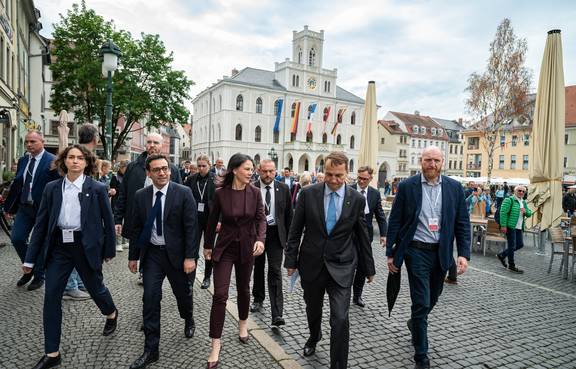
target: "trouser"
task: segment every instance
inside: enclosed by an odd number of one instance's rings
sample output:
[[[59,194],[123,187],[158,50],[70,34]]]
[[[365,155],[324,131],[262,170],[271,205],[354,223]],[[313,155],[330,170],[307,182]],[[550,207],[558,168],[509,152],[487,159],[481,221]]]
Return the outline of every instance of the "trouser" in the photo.
[[[330,305],[330,325],[331,329],[330,340],[330,369],[343,369],[347,368],[348,355],[349,351],[349,311],[351,291],[351,287],[343,287],[334,281],[324,266],[318,277],[313,281],[301,281],[306,305],[306,312],[310,334],[309,343],[318,342],[321,337],[321,326],[323,305],[325,292],[328,293]]]
[[[237,294],[238,315],[240,320],[246,320],[248,316],[250,300],[250,279],[255,259],[251,258],[249,262],[241,263],[240,256],[240,244],[235,242],[228,245],[221,256],[219,261],[214,263],[214,282],[213,280],[214,292],[212,306],[210,316],[210,328],[209,337],[217,339],[221,338],[225,317],[226,307],[229,291],[232,267],[235,269]]]
[[[28,239],[33,228],[36,218],[36,213],[37,211],[34,205],[20,204],[15,218],[11,233],[11,241],[22,263],[24,263],[28,247]],[[40,280],[44,280],[44,271],[45,265],[44,254],[44,250],[40,250],[37,258],[34,262],[33,274],[35,279]]]
[[[283,256],[283,249],[279,239],[277,226],[268,226],[266,234],[265,253],[255,258],[252,294],[255,302],[263,302],[265,298],[265,289],[264,274],[266,259],[268,260],[268,270],[267,277],[272,317],[282,317],[283,313],[283,300],[282,277],[282,273],[281,269]]]
[[[201,215],[201,213],[198,213],[198,223],[199,237],[205,236],[208,217],[207,215]],[[204,266],[205,264],[204,271],[204,279],[210,279],[212,274],[213,268],[213,264],[212,260],[208,260],[204,259]]]
[[[509,227],[506,233],[507,239],[507,249],[503,251],[500,255],[505,258],[507,257],[509,266],[515,266],[515,262],[514,255],[516,251],[524,247],[523,238],[523,231],[520,229],[510,229]]]
[[[62,244],[60,235],[55,235],[56,242],[47,261],[44,303],[44,321],[45,353],[59,352],[61,334],[62,312],[62,297],[70,275],[75,267],[82,279],[86,288],[92,299],[96,304],[103,315],[109,315],[115,312],[116,308],[109,291],[104,285],[103,280],[102,269],[95,270],[88,264],[81,240],[80,232],[75,232],[75,244]]]
[[[158,351],[160,336],[160,324],[162,289],[162,285],[165,277],[167,277],[177,302],[178,310],[181,318],[185,320],[193,320],[193,293],[191,285],[195,277],[195,272],[188,274],[184,273],[183,266],[176,268],[171,264],[164,246],[159,246],[148,244],[145,257],[142,263],[144,292],[143,297],[143,319],[145,338],[145,351],[151,352]]]
[[[411,309],[411,317],[413,329],[413,342],[415,351],[414,360],[421,361],[427,358],[428,348],[428,338],[427,334],[428,316],[436,304],[443,289],[444,276],[446,275],[446,271],[441,269],[438,252],[418,249],[414,247],[408,247],[405,254],[405,260],[408,273],[410,289],[410,294],[412,302]]]

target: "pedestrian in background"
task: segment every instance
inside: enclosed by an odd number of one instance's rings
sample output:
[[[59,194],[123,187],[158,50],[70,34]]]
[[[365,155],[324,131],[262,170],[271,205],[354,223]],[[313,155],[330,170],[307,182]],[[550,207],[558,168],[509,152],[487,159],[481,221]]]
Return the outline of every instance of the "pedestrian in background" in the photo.
[[[251,179],[254,168],[252,159],[246,155],[237,153],[230,158],[221,188],[216,191],[213,208],[210,213],[204,246],[204,253],[205,259],[214,261],[214,292],[210,318],[210,337],[212,341],[211,352],[208,358],[207,368],[214,368],[218,366],[222,332],[225,316],[232,268],[235,268],[239,322],[238,336],[241,343],[247,343],[249,337],[247,327],[247,323],[250,301],[250,279],[254,262],[254,257],[261,255],[264,251],[264,244],[266,232],[266,218],[260,190],[250,184]],[[220,220],[221,224],[217,242],[215,243],[217,225]]]
[[[565,195],[563,196],[562,205],[564,211],[567,215],[568,217],[572,217],[574,213],[576,210],[576,189],[572,188],[569,188]]]

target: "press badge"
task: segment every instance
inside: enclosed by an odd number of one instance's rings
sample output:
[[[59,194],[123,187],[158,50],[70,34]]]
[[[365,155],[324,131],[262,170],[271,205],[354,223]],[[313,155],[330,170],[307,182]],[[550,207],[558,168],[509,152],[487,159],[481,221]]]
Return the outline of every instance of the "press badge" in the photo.
[[[266,220],[268,225],[273,225],[275,223],[274,216],[270,214],[266,216]]]
[[[439,231],[439,219],[437,218],[429,218],[429,222],[428,226],[430,231],[435,232]]]
[[[74,230],[62,229],[62,235],[63,243],[74,243]]]
[[[204,212],[205,206],[205,204],[203,203],[198,203],[198,207],[197,208],[198,212]]]

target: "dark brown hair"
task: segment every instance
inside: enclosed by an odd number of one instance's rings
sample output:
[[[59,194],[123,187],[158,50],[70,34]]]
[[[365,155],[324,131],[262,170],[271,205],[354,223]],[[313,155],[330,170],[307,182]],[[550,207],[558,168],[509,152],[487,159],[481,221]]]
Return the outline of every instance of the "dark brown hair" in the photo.
[[[361,166],[357,171],[358,173],[363,172],[368,172],[369,175],[372,176],[374,172],[373,168],[372,168],[369,166]]]
[[[152,154],[154,155],[149,155],[146,160],[145,165],[146,170],[150,171],[150,163],[153,161],[163,159],[167,161],[169,169],[170,169],[170,163],[167,157],[163,154]]]
[[[344,152],[332,152],[325,158],[325,162],[327,165],[329,160],[330,161],[330,165],[333,166],[338,166],[344,164],[345,164],[345,168],[347,172],[348,170],[348,159]]]
[[[68,169],[65,164],[66,157],[72,149],[76,149],[80,151],[84,157],[85,163],[86,161],[86,166],[84,170],[84,174],[88,176],[92,176],[96,174],[97,167],[96,164],[96,158],[92,152],[83,146],[78,144],[74,144],[64,149],[57,157],[54,163],[55,166],[58,170],[61,175],[64,175],[68,173]]]

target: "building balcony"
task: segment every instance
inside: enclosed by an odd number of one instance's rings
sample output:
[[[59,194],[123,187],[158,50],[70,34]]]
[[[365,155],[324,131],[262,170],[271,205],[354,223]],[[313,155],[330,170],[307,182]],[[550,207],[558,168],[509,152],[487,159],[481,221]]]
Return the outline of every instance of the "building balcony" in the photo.
[[[467,165],[467,169],[470,170],[481,170],[481,163],[468,163]]]
[[[480,148],[479,149],[479,144],[470,144],[467,149],[470,150],[479,150]]]

